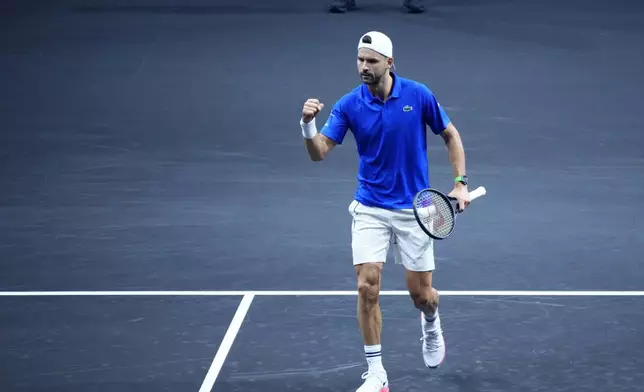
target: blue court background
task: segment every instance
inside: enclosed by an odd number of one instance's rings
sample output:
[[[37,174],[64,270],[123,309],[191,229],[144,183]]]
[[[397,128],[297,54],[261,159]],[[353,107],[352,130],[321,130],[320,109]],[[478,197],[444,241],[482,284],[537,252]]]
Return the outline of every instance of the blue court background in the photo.
[[[382,30],[393,38],[398,73],[429,85],[462,133],[467,153],[468,174],[474,186],[485,185],[489,193],[459,217],[455,234],[437,245],[436,287],[442,290],[642,290],[642,210],[638,207],[644,193],[644,141],[641,108],[644,64],[642,6],[626,1],[432,1],[426,15],[404,15],[395,1],[362,1],[359,13],[327,15],[325,1],[168,1],[67,0],[54,2],[30,0],[3,2],[0,44],[0,290],[352,290],[356,286],[350,255],[350,218],[347,209],[356,186],[357,155],[351,136],[322,163],[309,162],[302,144],[298,122],[303,101],[314,96],[327,105],[322,117],[339,97],[359,83],[354,58],[358,37],[367,30]],[[99,306],[94,299],[64,300],[68,311],[50,314],[59,300],[3,299],[4,338],[12,348],[0,363],[18,367],[25,327],[42,337],[65,330],[63,325],[49,330],[52,318],[63,317],[73,326]],[[451,170],[441,138],[429,141],[431,184],[447,191],[451,185]],[[640,302],[619,299],[602,306],[591,301],[580,314],[621,314],[620,324],[639,317],[628,310]],[[386,266],[383,290],[404,289],[403,271],[392,263]],[[208,323],[226,328],[234,310],[217,313],[194,309]],[[164,305],[142,305],[122,300],[143,314],[166,311]],[[618,354],[606,347],[596,348],[612,359]],[[251,354],[232,352],[231,357],[241,362]],[[638,342],[634,336],[619,343],[632,348]],[[209,358],[195,372],[197,385]],[[95,319],[83,324],[96,329],[103,322]],[[512,325],[488,333],[507,334]],[[215,347],[207,347],[203,358],[214,355]],[[355,344],[349,334],[340,343]],[[352,360],[363,361],[357,349]],[[573,342],[569,350],[582,350]]]

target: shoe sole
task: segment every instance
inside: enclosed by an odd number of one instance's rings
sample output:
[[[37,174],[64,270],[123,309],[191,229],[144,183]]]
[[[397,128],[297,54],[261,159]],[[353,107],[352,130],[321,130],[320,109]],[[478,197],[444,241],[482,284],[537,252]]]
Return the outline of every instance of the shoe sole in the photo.
[[[431,369],[436,369],[440,367],[444,362],[445,361],[446,353],[445,354],[438,365],[432,366],[427,365],[425,366]],[[445,344],[445,350],[446,348],[446,342]]]
[[[388,385],[386,386],[382,388],[381,388],[379,392],[390,392],[389,386]]]

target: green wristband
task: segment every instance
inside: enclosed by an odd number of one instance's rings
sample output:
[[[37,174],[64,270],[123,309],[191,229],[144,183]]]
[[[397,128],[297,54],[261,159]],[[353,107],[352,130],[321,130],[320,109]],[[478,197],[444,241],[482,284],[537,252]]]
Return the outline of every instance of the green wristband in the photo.
[[[460,183],[467,185],[468,181],[468,180],[466,175],[461,175],[456,177],[455,176],[454,183],[462,182]]]

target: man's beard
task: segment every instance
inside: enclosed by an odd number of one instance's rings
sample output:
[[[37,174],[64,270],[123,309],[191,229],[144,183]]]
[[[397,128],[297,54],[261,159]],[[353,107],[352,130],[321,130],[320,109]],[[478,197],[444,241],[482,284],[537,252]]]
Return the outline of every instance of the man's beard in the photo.
[[[382,77],[383,76],[378,76],[373,73],[361,73],[360,75],[363,82],[364,83],[368,85],[378,85]]]

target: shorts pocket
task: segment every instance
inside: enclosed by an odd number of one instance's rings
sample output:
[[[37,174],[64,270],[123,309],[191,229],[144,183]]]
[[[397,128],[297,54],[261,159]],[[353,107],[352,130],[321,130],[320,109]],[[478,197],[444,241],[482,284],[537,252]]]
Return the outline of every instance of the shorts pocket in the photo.
[[[356,214],[357,216],[357,209],[360,204],[358,201],[354,200],[349,204],[348,209],[349,214],[355,217]]]

